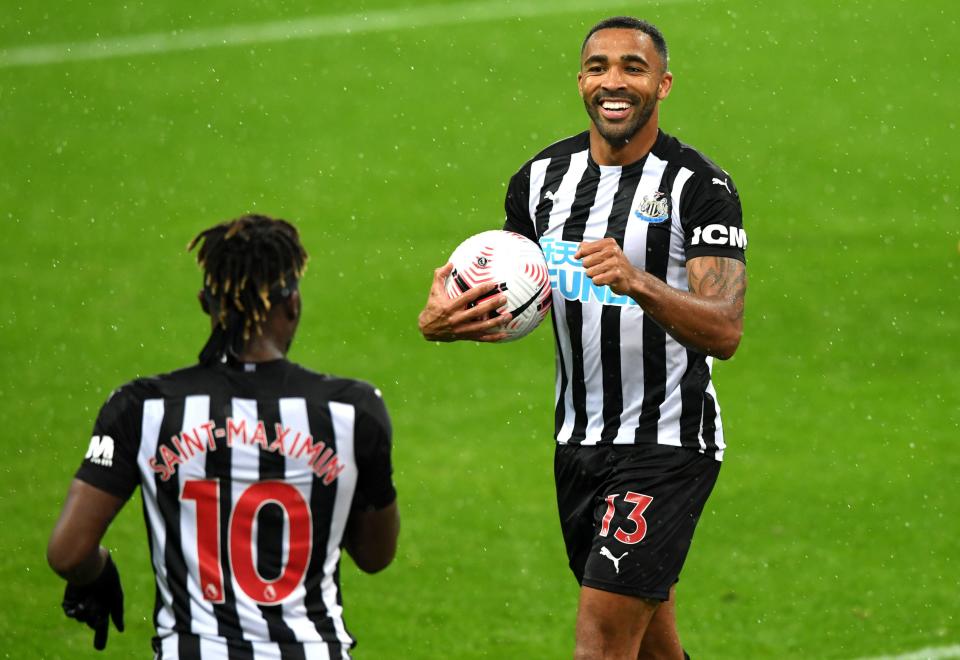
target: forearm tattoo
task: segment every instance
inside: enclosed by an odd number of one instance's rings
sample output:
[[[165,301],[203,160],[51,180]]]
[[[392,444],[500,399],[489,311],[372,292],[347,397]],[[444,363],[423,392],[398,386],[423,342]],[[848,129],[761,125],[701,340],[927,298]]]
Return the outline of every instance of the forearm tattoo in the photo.
[[[709,298],[720,298],[728,301],[735,306],[737,318],[742,319],[747,281],[745,264],[739,260],[723,257],[699,257],[690,260],[687,265],[690,290],[697,295]]]

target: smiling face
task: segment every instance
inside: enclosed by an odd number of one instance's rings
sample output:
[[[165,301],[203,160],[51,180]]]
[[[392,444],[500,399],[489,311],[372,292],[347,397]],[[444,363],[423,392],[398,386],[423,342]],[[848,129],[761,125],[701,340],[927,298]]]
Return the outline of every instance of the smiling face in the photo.
[[[640,30],[625,28],[601,29],[593,34],[586,43],[581,56],[581,67],[578,76],[579,92],[596,131],[613,149],[621,149],[641,134],[652,132],[654,139],[658,121],[650,121],[657,111],[658,102],[668,95],[672,82],[672,75],[668,72],[651,38]]]

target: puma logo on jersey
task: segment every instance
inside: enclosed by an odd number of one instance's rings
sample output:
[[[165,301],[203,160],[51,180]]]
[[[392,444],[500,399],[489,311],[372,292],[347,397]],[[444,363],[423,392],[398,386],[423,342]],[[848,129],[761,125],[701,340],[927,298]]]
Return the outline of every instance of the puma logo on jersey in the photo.
[[[548,199],[555,204],[558,200],[558,195],[557,195],[552,191],[549,190],[544,193],[544,199]]]
[[[690,245],[695,246],[703,243],[711,245],[727,245],[740,248],[745,249],[747,245],[747,236],[744,229],[735,227],[729,227],[719,224],[711,224],[704,227],[695,227]]]
[[[619,557],[614,557],[610,551],[605,546],[601,548],[599,554],[602,556],[606,557],[612,561],[614,565],[616,573],[619,574],[619,561],[629,553],[625,552]]]
[[[725,179],[722,180],[715,177],[712,179],[712,183],[718,185],[722,185],[726,189],[729,194],[733,194],[731,190],[728,186],[727,180]]]
[[[114,440],[107,434],[102,436],[93,436],[90,441],[89,446],[84,458],[94,464],[106,467],[111,467],[114,451]]]

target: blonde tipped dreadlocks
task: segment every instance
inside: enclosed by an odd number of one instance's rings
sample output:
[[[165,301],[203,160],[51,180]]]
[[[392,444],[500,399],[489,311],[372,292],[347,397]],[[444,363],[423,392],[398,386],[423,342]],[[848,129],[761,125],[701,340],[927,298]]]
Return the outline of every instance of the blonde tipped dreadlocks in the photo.
[[[308,256],[300,243],[297,229],[288,222],[259,215],[248,215],[211,227],[199,233],[188,245],[188,252],[200,244],[196,259],[204,272],[204,295],[210,314],[217,322],[209,340],[200,355],[200,361],[207,364],[222,360],[226,354],[237,357],[250,337],[262,334],[262,326],[273,303],[286,298],[294,291],[305,269]]]

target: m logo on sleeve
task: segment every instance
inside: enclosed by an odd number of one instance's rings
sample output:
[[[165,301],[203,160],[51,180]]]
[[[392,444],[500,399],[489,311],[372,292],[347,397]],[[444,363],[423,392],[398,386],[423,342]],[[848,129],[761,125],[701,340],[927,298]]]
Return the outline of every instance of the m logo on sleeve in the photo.
[[[102,436],[92,436],[89,446],[84,458],[90,461],[91,463],[105,467],[111,467],[114,450],[114,441],[111,436],[104,435]]]

